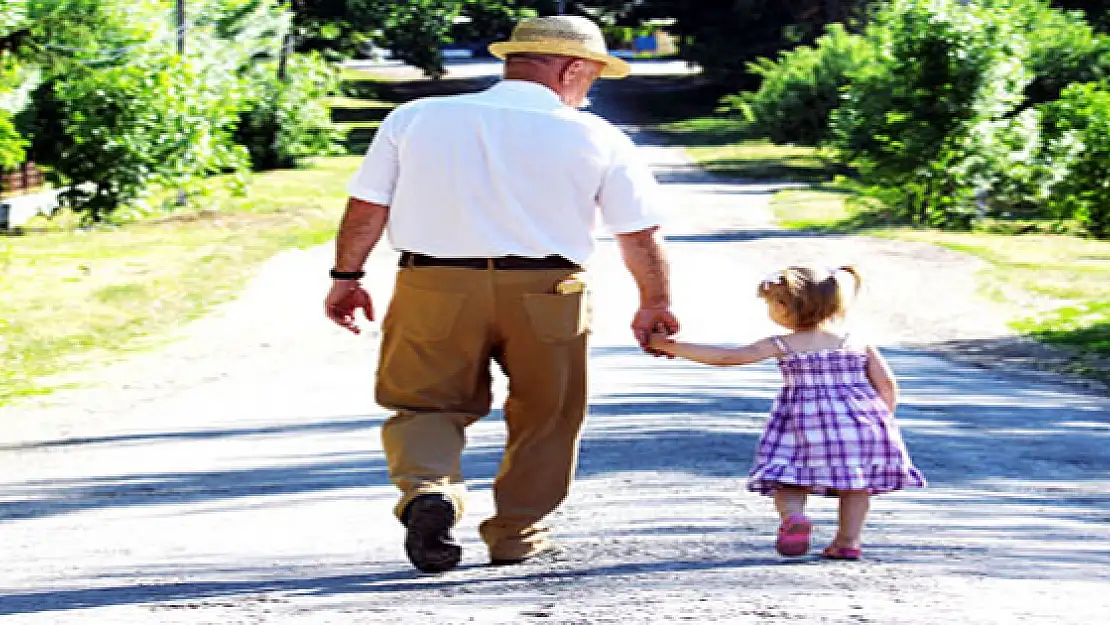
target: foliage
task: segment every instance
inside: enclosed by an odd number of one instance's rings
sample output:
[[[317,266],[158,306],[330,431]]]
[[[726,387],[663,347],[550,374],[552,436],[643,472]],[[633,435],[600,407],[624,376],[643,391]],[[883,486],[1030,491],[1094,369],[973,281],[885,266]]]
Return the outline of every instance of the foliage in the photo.
[[[13,112],[5,103],[5,96],[13,93],[19,82],[20,72],[12,54],[4,51],[0,51],[0,170],[16,166],[24,159],[26,143],[25,139],[18,133],[13,123]]]
[[[440,46],[445,41],[454,21],[462,9],[463,0],[411,0],[407,2],[393,4],[383,29],[384,43],[396,54],[399,59],[422,69],[432,78],[441,78],[445,73],[444,60]]]
[[[285,78],[277,78],[273,64],[259,65],[252,69],[248,79],[251,91],[247,98],[235,132],[235,141],[249,150],[252,167],[259,170],[301,165],[306,157],[336,153],[341,136],[337,128],[331,123],[329,110],[322,100],[336,91],[339,82],[337,72],[317,55],[295,55],[289,62]]]
[[[757,86],[757,81],[748,72],[748,63],[762,57],[772,57],[780,51],[801,44],[811,44],[821,33],[826,24],[847,20],[868,4],[862,0],[703,0],[696,2],[681,0],[647,0],[637,4],[632,14],[639,18],[666,18],[676,20],[671,31],[682,38],[681,52],[684,57],[701,65],[709,78],[735,89],[749,89]]]
[[[258,103],[268,89],[282,95],[265,106],[276,107],[291,127],[280,131],[274,148],[294,159],[318,147],[311,129],[317,128],[323,105],[303,99],[316,93],[304,79],[278,91],[273,66],[290,21],[279,0],[194,0],[187,4],[188,27],[184,56],[175,55],[179,42],[171,4],[163,1],[30,0],[28,36],[21,42],[20,55],[43,69],[44,82],[36,91],[32,107],[20,115],[20,127],[32,140],[32,153],[57,183],[71,186],[63,197],[91,221],[99,221],[122,205],[136,202],[158,184],[186,191],[211,172],[243,169],[247,163],[247,150],[234,144],[233,133],[245,106]],[[302,89],[299,102],[288,94],[293,88]],[[257,67],[268,66],[266,75]]]
[[[749,71],[762,79],[757,91],[726,97],[723,101],[725,109],[739,113],[759,131],[776,143],[816,145],[828,138],[830,113],[840,105],[841,92],[848,82],[848,71],[865,65],[869,50],[862,37],[848,33],[841,24],[831,24],[827,33],[818,39],[815,46],[801,46],[780,54],[775,62],[764,57],[748,65]]]
[[[20,65],[13,49],[19,32],[26,26],[26,0],[0,0],[0,170],[16,166],[24,160],[26,140],[18,133],[13,123],[14,103],[14,93],[20,83],[21,76]]]
[[[1066,173],[1051,189],[1048,204],[1050,211],[1057,217],[1077,220],[1080,225],[1096,236],[1110,236],[1110,187],[1107,183],[1110,178],[1110,86],[1104,83],[1081,83],[1066,88],[1058,101],[1045,108],[1057,137],[1049,148],[1050,152],[1066,164]]]
[[[361,45],[371,40],[385,23],[391,2],[387,0],[295,0],[290,4],[297,36],[297,49],[301,51],[317,51],[334,58],[356,55]]]
[[[897,0],[879,11],[865,33],[873,51],[873,61],[850,71],[844,106],[833,113],[834,146],[843,161],[857,167],[865,183],[890,206],[895,215],[921,225],[967,225],[976,215],[975,194],[983,184],[982,173],[991,171],[998,154],[983,150],[983,137],[993,129],[992,123],[1018,104],[1027,81],[1021,62],[1023,40],[990,7],[967,5],[957,0]]]
[[[1053,0],[1051,4],[1061,9],[1074,10],[1080,11],[1089,22],[1103,32],[1106,32],[1110,26],[1110,0]]]
[[[33,148],[37,160],[52,166],[52,175],[61,183],[72,185],[62,198],[92,221],[99,221],[122,204],[141,198],[154,183],[183,188],[205,174],[244,165],[245,155],[233,146],[229,136],[236,118],[238,93],[215,90],[196,66],[173,55],[141,58],[128,65],[102,69],[75,69],[70,75],[47,82],[37,91],[35,113],[30,123],[34,131]]]
[[[1030,82],[1025,92],[1026,98],[1020,109],[1055,100],[1066,86],[1073,83],[1096,81],[1110,76],[1110,38],[1096,33],[1080,12],[1066,12],[1052,9],[1042,0],[991,0],[983,4],[1002,10],[1002,14],[1025,39],[1027,48],[1025,60],[1026,71],[1030,74]]]

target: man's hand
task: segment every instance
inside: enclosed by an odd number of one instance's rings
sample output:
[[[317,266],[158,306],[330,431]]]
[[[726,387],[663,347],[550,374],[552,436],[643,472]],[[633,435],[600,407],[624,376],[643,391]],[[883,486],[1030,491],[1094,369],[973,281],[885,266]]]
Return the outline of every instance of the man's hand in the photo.
[[[338,325],[358,335],[361,331],[356,322],[355,313],[356,309],[362,309],[367,320],[374,321],[372,298],[359,282],[351,280],[334,280],[325,301],[325,315]]]
[[[653,333],[664,334],[668,336],[675,334],[680,330],[680,323],[668,307],[640,307],[634,316],[631,327],[638,343],[645,352],[653,355],[660,356],[667,355],[651,347],[651,338]]]

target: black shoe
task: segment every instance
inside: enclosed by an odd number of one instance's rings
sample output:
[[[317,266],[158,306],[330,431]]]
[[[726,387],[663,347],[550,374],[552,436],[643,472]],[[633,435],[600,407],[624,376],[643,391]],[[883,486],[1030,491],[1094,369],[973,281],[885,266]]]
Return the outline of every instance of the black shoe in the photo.
[[[407,505],[403,521],[407,529],[405,541],[405,551],[412,564],[419,570],[426,573],[439,573],[455,568],[460,562],[462,549],[450,532],[455,520],[455,510],[451,502],[445,496],[429,494],[416,497]]]

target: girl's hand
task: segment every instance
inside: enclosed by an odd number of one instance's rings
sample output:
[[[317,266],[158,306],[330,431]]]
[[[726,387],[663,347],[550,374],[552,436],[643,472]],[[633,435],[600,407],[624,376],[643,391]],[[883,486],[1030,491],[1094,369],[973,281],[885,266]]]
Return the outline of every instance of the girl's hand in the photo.
[[[649,347],[655,350],[666,352],[666,348],[675,343],[675,341],[672,336],[665,333],[657,332],[650,334]]]

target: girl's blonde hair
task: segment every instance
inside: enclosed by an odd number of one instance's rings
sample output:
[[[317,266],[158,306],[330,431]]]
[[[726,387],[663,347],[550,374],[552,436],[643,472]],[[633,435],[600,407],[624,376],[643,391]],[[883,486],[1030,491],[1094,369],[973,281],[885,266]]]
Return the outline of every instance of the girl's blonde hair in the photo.
[[[769,302],[778,302],[784,307],[787,317],[787,326],[795,330],[807,330],[815,328],[827,321],[844,313],[851,299],[860,289],[862,279],[854,266],[842,266],[830,271],[804,267],[792,266],[773,274],[761,282],[757,290],[757,296]]]

